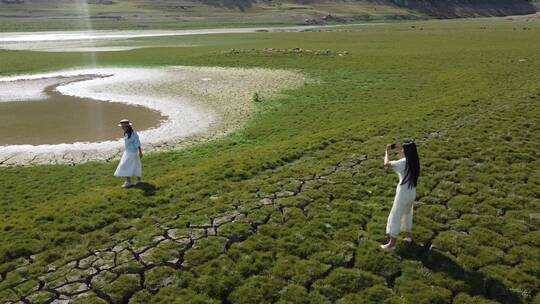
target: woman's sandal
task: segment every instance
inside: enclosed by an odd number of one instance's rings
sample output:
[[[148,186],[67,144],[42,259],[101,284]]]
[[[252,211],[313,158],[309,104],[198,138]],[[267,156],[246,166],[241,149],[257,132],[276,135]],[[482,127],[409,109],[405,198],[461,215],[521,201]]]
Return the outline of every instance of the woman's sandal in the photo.
[[[410,237],[406,237],[402,239],[404,240],[403,241],[407,242],[408,243],[412,243],[413,241],[414,240]]]
[[[380,248],[385,251],[390,251],[394,250],[396,246],[395,245],[393,246],[388,246],[388,244],[384,244],[386,245],[380,245]]]

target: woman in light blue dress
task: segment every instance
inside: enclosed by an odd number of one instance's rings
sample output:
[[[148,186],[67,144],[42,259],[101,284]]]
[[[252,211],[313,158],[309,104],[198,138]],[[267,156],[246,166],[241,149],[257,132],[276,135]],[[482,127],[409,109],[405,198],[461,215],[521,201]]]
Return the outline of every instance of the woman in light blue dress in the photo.
[[[385,169],[390,167],[399,175],[399,182],[396,188],[396,193],[392,207],[387,222],[386,232],[390,238],[387,244],[380,246],[385,250],[391,250],[395,248],[397,237],[403,230],[406,234],[405,241],[412,243],[413,206],[416,196],[416,187],[420,171],[420,161],[415,143],[407,143],[402,146],[398,144],[387,145],[386,150],[384,163]],[[396,150],[399,160],[390,161],[390,155],[392,150]]]
[[[125,150],[118,166],[114,174],[114,176],[127,178],[123,186],[125,188],[141,183],[142,169],[141,159],[143,156],[141,145],[138,135],[133,129],[130,120],[124,119],[120,121],[118,126],[122,127],[124,134],[124,138]],[[138,180],[133,184],[131,179],[134,176]]]

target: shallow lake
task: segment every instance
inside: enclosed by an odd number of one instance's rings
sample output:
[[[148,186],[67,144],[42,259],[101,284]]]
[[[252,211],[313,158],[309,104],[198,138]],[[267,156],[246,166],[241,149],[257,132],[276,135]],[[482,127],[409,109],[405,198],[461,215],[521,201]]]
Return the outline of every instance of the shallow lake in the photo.
[[[85,142],[95,142],[118,139],[122,137],[122,130],[116,125],[120,119],[127,118],[134,122],[134,128],[141,130],[157,127],[167,118],[159,112],[145,107],[113,102],[109,102],[63,95],[56,91],[56,86],[70,82],[84,80],[80,78],[75,80],[58,79],[58,83],[47,87],[45,91],[46,97],[40,100],[18,101],[9,101],[0,102],[0,146],[28,144],[34,145]]]

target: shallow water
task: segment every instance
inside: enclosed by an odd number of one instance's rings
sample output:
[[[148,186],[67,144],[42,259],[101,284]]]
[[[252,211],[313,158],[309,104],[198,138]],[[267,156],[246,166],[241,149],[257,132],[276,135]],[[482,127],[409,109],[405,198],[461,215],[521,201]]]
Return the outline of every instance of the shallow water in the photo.
[[[175,30],[162,31],[154,30],[122,30],[118,31],[106,30],[80,31],[26,32],[4,32],[0,33],[0,49],[17,50],[49,51],[56,52],[60,51],[83,52],[120,51],[133,49],[138,47],[129,45],[121,46],[92,46],[86,44],[108,41],[124,41],[131,38],[182,36],[216,34],[234,34],[264,32],[299,32],[305,30],[321,27],[322,26],[293,26],[287,27],[235,28],[203,29]]]
[[[135,123],[134,127],[139,130],[157,127],[167,118],[159,112],[142,106],[131,105],[120,103],[109,102],[63,95],[56,91],[57,86],[78,81],[91,79],[96,77],[80,77],[67,79],[58,78],[58,83],[47,87],[45,99],[24,101],[0,102],[0,146],[29,144],[33,145],[84,142],[96,142],[117,139],[122,137],[122,130],[116,125],[121,118],[128,118]]]

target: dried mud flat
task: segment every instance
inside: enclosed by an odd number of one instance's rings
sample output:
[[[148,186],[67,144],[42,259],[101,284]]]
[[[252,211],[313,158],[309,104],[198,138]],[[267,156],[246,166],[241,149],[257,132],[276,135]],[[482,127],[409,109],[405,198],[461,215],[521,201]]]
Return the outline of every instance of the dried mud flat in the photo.
[[[254,93],[265,99],[283,90],[294,88],[304,84],[303,75],[293,71],[260,69],[173,66],[158,68],[111,68],[68,70],[44,74],[26,75],[0,78],[0,86],[3,92],[0,100],[30,100],[40,99],[46,86],[50,84],[49,78],[68,77],[75,77],[83,75],[95,75],[93,79],[80,81],[60,86],[57,89],[61,94],[112,102],[119,102],[147,107],[159,111],[168,118],[159,127],[139,131],[145,150],[149,152],[175,149],[222,136],[241,127],[256,106],[253,100]],[[0,146],[0,166],[47,164],[75,164],[88,161],[112,161],[122,154],[122,140],[95,142],[83,142],[49,145],[20,145]],[[23,92],[24,96],[17,96]]]

